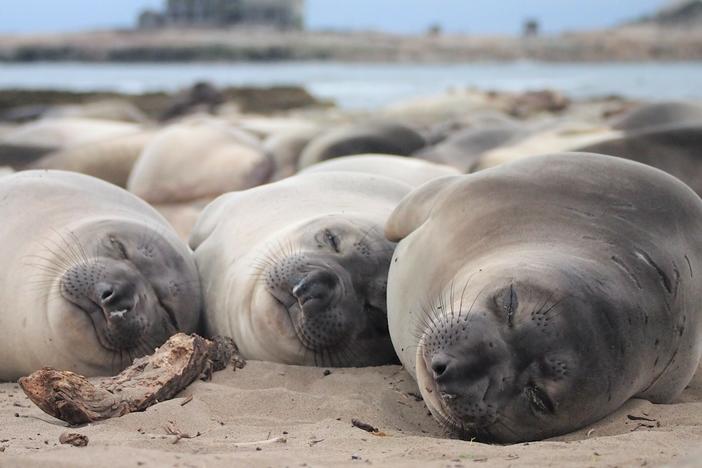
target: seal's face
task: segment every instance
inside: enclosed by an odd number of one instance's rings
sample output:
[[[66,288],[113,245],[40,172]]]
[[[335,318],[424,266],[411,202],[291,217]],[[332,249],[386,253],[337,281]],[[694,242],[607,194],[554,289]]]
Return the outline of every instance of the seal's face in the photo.
[[[608,313],[597,300],[584,301],[564,293],[546,280],[537,284],[531,280],[534,275],[527,282],[512,278],[492,282],[476,290],[469,287],[444,295],[431,309],[421,327],[416,359],[417,381],[425,401],[433,414],[449,431],[462,438],[476,438],[487,441],[514,442],[541,439],[571,431],[597,420],[610,412],[621,403],[619,396],[613,394],[612,384],[618,377],[613,369],[617,368],[616,358],[606,355],[600,347],[605,340],[594,331],[598,328],[586,317],[594,315],[585,307],[599,307],[603,315]]]
[[[384,239],[380,228],[368,221],[344,216],[325,216],[299,226],[294,231],[285,233],[285,239],[260,259],[260,273],[256,278],[286,317],[284,327],[292,330],[289,336],[294,336],[305,364],[340,366],[380,365],[397,361],[388,333],[386,298],[387,275],[394,244]]]
[[[58,274],[58,290],[62,301],[54,312],[58,315],[65,317],[78,313],[88,318],[100,347],[114,356],[109,372],[117,372],[130,363],[132,359],[150,353],[178,331],[193,329],[200,306],[199,284],[191,263],[157,231],[138,223],[98,222],[61,236],[61,242],[56,242],[54,268]],[[83,327],[80,333],[91,333]]]

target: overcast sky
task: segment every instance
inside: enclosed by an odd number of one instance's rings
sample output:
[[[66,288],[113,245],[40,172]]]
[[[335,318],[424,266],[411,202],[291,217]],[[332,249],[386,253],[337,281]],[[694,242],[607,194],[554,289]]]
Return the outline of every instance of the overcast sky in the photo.
[[[538,18],[546,31],[555,32],[566,30],[604,27],[654,11],[666,0],[371,0],[307,0],[307,23],[310,28],[377,29],[406,33],[422,32],[432,23],[441,24],[448,32],[481,33],[518,33],[525,17]],[[140,10],[147,7],[158,8],[164,4],[165,0],[0,0],[0,33],[61,31],[130,26]]]

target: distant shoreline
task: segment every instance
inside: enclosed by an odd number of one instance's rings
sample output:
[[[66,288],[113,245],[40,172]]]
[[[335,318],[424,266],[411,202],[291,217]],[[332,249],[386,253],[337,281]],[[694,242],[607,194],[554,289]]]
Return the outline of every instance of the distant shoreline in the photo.
[[[530,38],[465,36],[404,36],[373,32],[284,32],[265,30],[249,30],[167,29],[155,31],[99,31],[65,34],[50,34],[30,36],[0,36],[0,62],[11,63],[49,62],[166,63],[210,62],[331,61],[377,63],[459,63],[493,61],[498,62],[529,60],[548,62],[581,62],[702,61],[702,31],[658,28],[650,26],[631,27]]]

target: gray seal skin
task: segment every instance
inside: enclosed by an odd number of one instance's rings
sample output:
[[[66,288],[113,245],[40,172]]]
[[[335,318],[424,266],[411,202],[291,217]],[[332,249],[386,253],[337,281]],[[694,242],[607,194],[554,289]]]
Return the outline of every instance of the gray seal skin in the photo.
[[[702,122],[697,125],[665,126],[625,134],[621,137],[607,140],[578,149],[578,151],[592,152],[625,158],[655,167],[668,173],[680,179],[693,189],[698,195],[702,195]]]
[[[699,306],[702,294],[699,283],[702,266],[702,200],[680,181],[654,168],[617,158],[590,154],[561,154],[526,159],[465,176],[437,179],[410,194],[387,220],[386,236],[398,242],[388,279],[388,314],[391,337],[403,365],[416,378],[424,400],[437,420],[457,436],[508,443],[543,439],[577,430],[610,414],[633,396],[664,404],[676,398],[692,379],[702,353],[702,319]]]
[[[702,105],[692,103],[680,102],[663,102],[643,105],[615,119],[611,126],[615,129],[627,132],[634,132],[649,129],[656,127],[673,126],[680,126],[694,124],[702,125]]]
[[[27,171],[0,178],[0,217],[5,220],[0,226],[0,259],[6,272],[0,283],[0,381],[14,380],[46,366],[92,376],[115,374],[130,364],[133,358],[150,353],[177,331],[194,332],[199,323],[202,304],[197,272],[192,253],[158,213],[138,198],[113,185],[85,175],[59,171]]]
[[[483,154],[488,151],[511,143],[528,134],[528,130],[520,126],[512,124],[508,125],[464,129],[452,135],[437,145],[425,148],[417,152],[414,156],[429,161],[449,165],[454,167],[465,173],[473,172],[477,167]]]
[[[460,172],[452,167],[412,158],[388,155],[357,155],[337,158],[310,166],[299,173],[301,174],[325,172],[349,172],[379,175],[400,181],[413,187],[417,187],[436,178],[453,175],[460,175]]]
[[[77,172],[95,177],[125,188],[133,167],[141,154],[144,148],[153,137],[154,131],[141,131],[136,133],[73,146],[51,153],[28,165],[23,169],[55,169],[59,170]]]
[[[299,159],[298,168],[302,169],[313,164],[337,157],[372,153],[389,154],[403,156],[411,155],[426,145],[424,138],[417,132],[411,128],[401,124],[381,122],[369,122],[361,124],[339,127],[324,133],[311,141],[304,149]]]
[[[298,365],[335,366],[364,366],[397,363],[387,328],[386,301],[387,274],[394,245],[383,237],[383,225],[398,202],[412,189],[407,185],[383,177],[350,173],[321,173],[294,176],[281,181],[240,192],[223,195],[208,206],[200,217],[191,237],[190,244],[195,253],[204,293],[206,331],[209,336],[218,335],[233,338],[244,358]]]

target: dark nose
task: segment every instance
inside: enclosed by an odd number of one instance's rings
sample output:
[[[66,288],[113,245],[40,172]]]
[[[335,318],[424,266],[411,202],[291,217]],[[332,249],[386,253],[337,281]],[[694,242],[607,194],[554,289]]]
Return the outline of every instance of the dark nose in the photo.
[[[328,305],[333,297],[334,290],[338,283],[337,275],[325,270],[317,270],[310,273],[301,280],[293,287],[292,292],[293,296],[298,299],[301,306],[305,306],[308,302],[313,302],[321,306]]]
[[[431,362],[431,368],[433,372],[435,380],[439,381],[442,377],[446,375],[449,368],[452,362],[452,358],[444,353],[437,353],[432,357]]]
[[[96,292],[97,298],[101,307],[109,319],[124,319],[127,313],[131,311],[134,307],[134,286],[127,282],[115,281],[103,281],[96,284]]]

